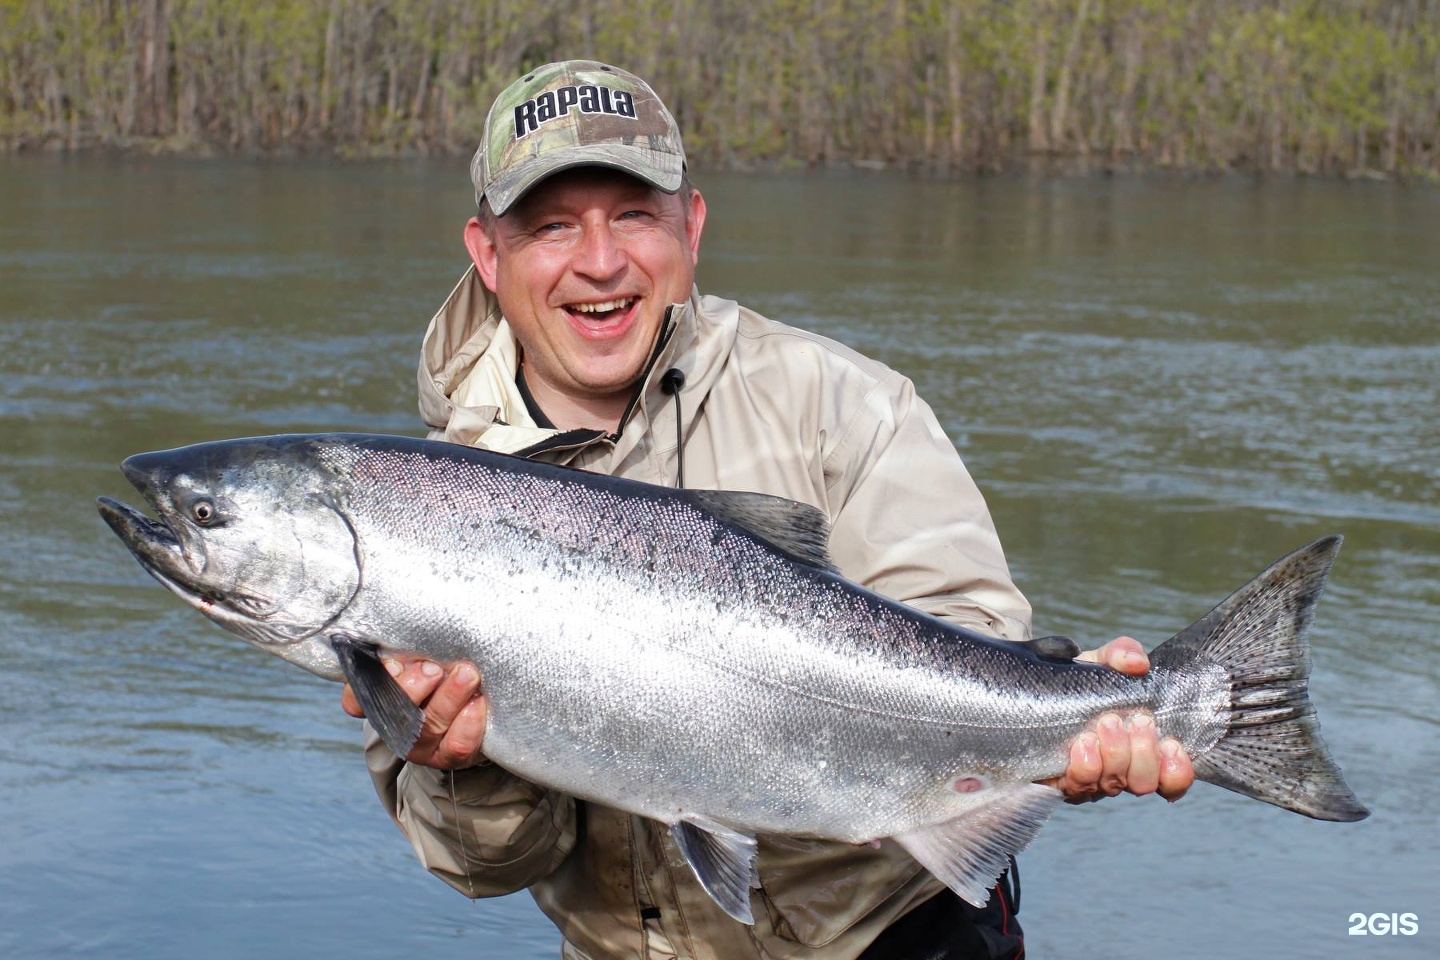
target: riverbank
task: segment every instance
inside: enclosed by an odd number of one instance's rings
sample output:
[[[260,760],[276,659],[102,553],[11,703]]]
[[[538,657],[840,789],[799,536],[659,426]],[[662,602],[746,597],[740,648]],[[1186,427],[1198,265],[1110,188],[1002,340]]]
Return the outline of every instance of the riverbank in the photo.
[[[1105,170],[1231,171],[1434,180],[1440,177],[1440,7],[1417,0],[1364,0],[1340,5],[1281,0],[959,0],[946,4],[868,0],[714,0],[560,0],[459,2],[455,0],[255,0],[242,6],[207,0],[11,0],[0,5],[0,149],[254,155],[326,154],[349,158],[469,153],[478,140],[487,104],[516,74],[549,60],[585,54],[623,65],[647,78],[674,109],[695,167],[722,170],[850,166],[924,171],[941,177],[1000,172],[1051,161]]]
[[[1312,168],[1277,171],[1249,166],[1212,165],[1201,168],[1153,164],[1134,157],[1103,157],[1090,154],[1026,153],[1018,151],[1012,158],[977,169],[954,170],[915,160],[840,159],[821,163],[806,163],[791,157],[746,161],[734,158],[723,162],[691,161],[690,168],[697,174],[752,174],[764,176],[810,173],[862,173],[911,175],[923,180],[1021,176],[1030,178],[1109,177],[1261,177],[1270,176],[1408,184],[1440,184],[1440,171],[1408,169],[1403,172],[1388,172],[1370,167],[1322,170]],[[288,144],[269,150],[231,150],[215,143],[171,137],[71,144],[54,137],[42,141],[0,142],[0,155],[30,156],[170,158],[204,160],[235,158],[262,161],[335,161],[346,163],[453,159],[467,164],[474,145],[329,144],[298,147]]]

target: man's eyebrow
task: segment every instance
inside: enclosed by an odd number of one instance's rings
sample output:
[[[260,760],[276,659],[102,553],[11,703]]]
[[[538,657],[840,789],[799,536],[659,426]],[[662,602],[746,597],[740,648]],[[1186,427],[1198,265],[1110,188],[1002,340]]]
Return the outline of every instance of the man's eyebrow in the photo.
[[[500,221],[506,221],[518,228],[523,228],[554,220],[558,216],[553,209],[528,207],[517,204]]]

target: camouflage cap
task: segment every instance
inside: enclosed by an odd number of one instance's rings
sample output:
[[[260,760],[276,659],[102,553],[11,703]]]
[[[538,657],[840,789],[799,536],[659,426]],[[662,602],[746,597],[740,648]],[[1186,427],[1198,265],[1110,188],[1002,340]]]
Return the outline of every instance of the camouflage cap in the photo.
[[[625,71],[596,61],[572,60],[540,66],[512,84],[497,97],[487,117],[482,142],[470,165],[477,205],[485,197],[493,214],[501,216],[527,191],[544,178],[566,169],[594,164],[624,171],[668,193],[676,192],[681,184],[686,161],[678,128],[668,109],[644,81]]]

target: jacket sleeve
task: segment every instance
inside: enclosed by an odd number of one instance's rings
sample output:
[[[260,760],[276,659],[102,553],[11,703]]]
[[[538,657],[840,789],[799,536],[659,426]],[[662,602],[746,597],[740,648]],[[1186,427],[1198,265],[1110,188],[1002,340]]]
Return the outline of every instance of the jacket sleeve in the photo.
[[[845,409],[835,443],[827,450],[823,466],[832,523],[830,547],[833,561],[844,575],[883,594],[987,635],[1022,642],[1030,637],[1030,606],[1011,579],[1004,554],[985,500],[929,406],[916,395],[911,381],[887,369],[855,404]]]
[[[365,726],[365,760],[383,805],[411,843],[421,863],[432,873],[471,898],[505,895],[529,886],[556,869],[576,843],[576,800],[525,781],[490,763],[449,773],[402,761],[387,748],[367,722]]]

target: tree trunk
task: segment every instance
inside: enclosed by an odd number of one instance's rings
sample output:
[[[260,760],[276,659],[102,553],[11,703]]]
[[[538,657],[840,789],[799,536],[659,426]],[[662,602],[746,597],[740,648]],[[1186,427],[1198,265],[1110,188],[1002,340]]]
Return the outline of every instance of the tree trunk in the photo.
[[[1048,6],[1037,1],[1034,8],[1037,21],[1033,24],[1035,37],[1031,63],[1031,79],[1028,118],[1028,147],[1033,152],[1048,152],[1051,147],[1044,118],[1048,78],[1049,26],[1047,22]]]
[[[1070,92],[1074,67],[1085,22],[1088,16],[1090,0],[1080,0],[1071,27],[1070,35],[1066,46],[1057,80],[1055,102],[1051,117],[1049,134],[1052,149],[1060,149],[1063,145],[1067,130]]]

